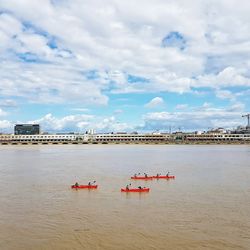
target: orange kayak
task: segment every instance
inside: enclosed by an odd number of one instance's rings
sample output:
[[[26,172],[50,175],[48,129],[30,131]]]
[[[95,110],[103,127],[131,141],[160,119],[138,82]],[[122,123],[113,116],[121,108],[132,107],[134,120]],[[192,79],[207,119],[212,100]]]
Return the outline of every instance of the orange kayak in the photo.
[[[137,177],[134,176],[132,177],[131,178],[131,179],[136,180],[151,180],[154,178],[151,176],[146,177],[144,176],[135,176]]]
[[[175,176],[153,176],[153,178],[158,179],[175,179]]]
[[[129,189],[123,188],[122,187],[121,192],[149,192],[150,188],[145,188],[139,189],[140,188],[133,189]]]
[[[81,185],[77,186],[73,185],[70,187],[73,189],[97,189],[98,185]]]

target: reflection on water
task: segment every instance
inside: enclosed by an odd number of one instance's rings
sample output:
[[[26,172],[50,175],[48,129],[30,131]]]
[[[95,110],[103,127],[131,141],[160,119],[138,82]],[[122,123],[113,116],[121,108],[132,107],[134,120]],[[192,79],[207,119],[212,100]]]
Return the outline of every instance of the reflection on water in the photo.
[[[102,145],[86,145],[38,146],[0,146],[0,249],[127,249],[250,249],[250,225],[249,221],[250,211],[250,146],[198,146]],[[176,180],[160,180],[146,181],[130,180],[130,176],[137,172],[153,174],[159,173],[166,174],[167,170],[176,175]],[[130,183],[133,187],[144,186],[152,188],[149,193],[121,193],[119,189]],[[69,186],[77,181],[83,185],[94,180],[99,185],[97,190],[72,190]]]

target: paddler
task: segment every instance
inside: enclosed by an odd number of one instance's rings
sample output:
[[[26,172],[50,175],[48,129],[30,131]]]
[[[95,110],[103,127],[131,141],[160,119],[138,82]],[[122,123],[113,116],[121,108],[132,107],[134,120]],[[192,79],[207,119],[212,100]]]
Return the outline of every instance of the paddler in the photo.
[[[126,190],[129,190],[130,185],[131,187],[131,182],[130,184],[126,185]]]
[[[88,181],[88,186],[89,186],[93,185],[96,181],[91,182],[93,183],[89,182]]]
[[[77,187],[79,187],[79,185],[77,181],[74,186]]]

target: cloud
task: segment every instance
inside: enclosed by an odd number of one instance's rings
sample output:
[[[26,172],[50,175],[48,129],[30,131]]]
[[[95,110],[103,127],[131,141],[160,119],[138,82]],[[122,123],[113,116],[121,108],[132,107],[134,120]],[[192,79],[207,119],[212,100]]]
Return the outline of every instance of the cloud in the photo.
[[[179,104],[177,105],[176,105],[175,109],[178,110],[184,110],[188,108],[188,104]]]
[[[0,116],[4,116],[8,114],[0,108]]]
[[[116,109],[114,112],[115,115],[118,115],[123,113],[123,110],[119,109]]]
[[[72,108],[71,110],[76,111],[83,112],[87,112],[90,110],[86,108]]]
[[[98,132],[122,132],[127,131],[131,129],[131,125],[130,127],[127,123],[117,121],[115,117],[113,116],[105,118],[104,119],[98,122],[99,123],[92,124],[92,128],[93,128]]]
[[[164,103],[164,102],[163,98],[159,97],[154,97],[156,98],[153,98],[150,102],[145,105],[145,107],[150,108],[155,108],[163,105]]]
[[[4,99],[6,100],[0,100],[0,107],[11,108],[18,106],[17,105],[16,101],[14,100],[8,99]]]
[[[142,0],[131,2],[110,0],[104,3],[97,0],[83,2],[79,0],[73,1],[43,1],[42,6],[36,4],[31,0],[1,0],[2,11],[0,15],[0,42],[1,58],[0,77],[5,81],[0,85],[4,87],[3,96],[24,96],[27,100],[41,102],[68,102],[75,101],[103,105],[108,104],[107,90],[117,93],[146,92],[157,92],[161,91],[182,93],[191,91],[193,87],[225,88],[231,86],[250,86],[248,57],[250,53],[249,16],[250,4],[246,2],[240,5],[234,0],[230,1],[197,1],[191,5],[184,1]],[[95,70],[98,76],[90,81],[86,78],[87,72]],[[147,81],[142,80],[131,83],[129,75],[136,76]],[[212,70],[212,65],[216,60],[216,69]]]
[[[56,118],[50,113],[39,119],[26,122],[29,123],[37,123],[41,125],[41,127],[42,131],[53,132],[63,132],[61,131],[68,132],[84,132],[86,126],[87,128],[90,123],[94,116],[82,114],[80,115],[71,115],[60,118]]]
[[[0,120],[0,129],[1,129],[0,133],[8,133],[12,132],[13,134],[14,127],[14,123],[13,125],[10,121],[6,120]]]
[[[70,115],[59,118],[54,116],[50,113],[39,119],[20,123],[37,123],[41,125],[41,130],[45,132],[46,131],[51,133],[60,132],[80,132],[84,133],[86,131],[90,129],[94,129],[98,132],[111,132],[126,131],[132,128],[126,123],[119,122],[114,116],[108,117],[102,118],[104,117],[99,117],[92,115],[81,114],[75,115]]]
[[[234,100],[235,98],[235,96],[231,91],[227,90],[219,90],[215,92],[217,97],[221,99],[227,99]]]
[[[219,127],[232,128],[242,124],[242,120],[241,116],[244,111],[245,106],[241,103],[236,103],[226,108],[216,108],[211,105],[205,104],[197,108],[193,108],[186,111],[172,112],[174,113],[166,112],[153,112],[145,114],[143,118],[144,119],[144,123],[140,128],[144,130],[168,130],[170,126],[176,130],[179,128],[186,131],[195,130],[206,130],[210,127]]]

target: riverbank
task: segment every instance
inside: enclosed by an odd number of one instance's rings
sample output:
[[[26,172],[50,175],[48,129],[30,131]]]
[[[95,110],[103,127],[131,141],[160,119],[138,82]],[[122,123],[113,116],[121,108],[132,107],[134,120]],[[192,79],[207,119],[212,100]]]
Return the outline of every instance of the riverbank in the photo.
[[[187,141],[171,141],[161,142],[163,141],[157,142],[158,141],[150,142],[133,142],[135,141],[127,142],[120,141],[112,142],[86,142],[68,141],[64,141],[62,142],[4,142],[0,143],[0,145],[23,145],[21,146],[30,145],[87,145],[85,144],[94,145],[98,144],[105,145],[114,145],[118,144],[127,145],[250,145],[250,141],[191,141],[193,142]]]

